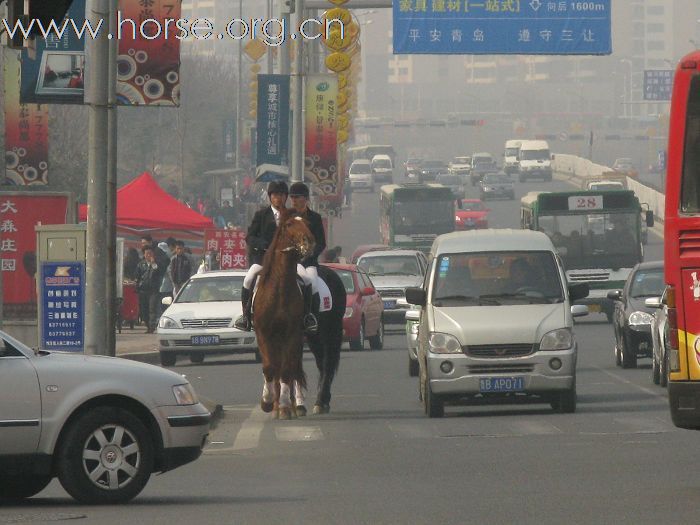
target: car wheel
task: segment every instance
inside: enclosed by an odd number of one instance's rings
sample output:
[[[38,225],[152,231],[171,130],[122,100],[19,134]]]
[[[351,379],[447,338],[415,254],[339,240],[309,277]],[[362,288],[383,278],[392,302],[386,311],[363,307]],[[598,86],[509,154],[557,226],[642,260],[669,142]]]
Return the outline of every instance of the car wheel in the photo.
[[[572,389],[558,392],[550,402],[552,409],[558,413],[574,413],[576,410],[577,400],[576,387],[575,383]]]
[[[193,353],[189,355],[190,361],[190,362],[194,364],[200,364],[204,362],[205,358],[205,354],[203,353]]]
[[[660,366],[656,358],[656,354],[652,354],[652,380],[655,385],[659,385],[660,381]]]
[[[615,348],[614,346],[615,365],[619,367],[621,366],[622,362],[620,349],[620,345],[619,345],[616,340]]]
[[[409,376],[412,377],[417,377],[419,374],[419,364],[417,360],[413,360],[409,355],[409,362],[408,366]]]
[[[632,348],[632,345],[627,334],[623,331],[620,338],[621,346],[620,353],[621,351],[622,368],[628,369],[637,367],[637,362],[636,349]]]
[[[665,349],[661,349],[663,350],[663,356],[660,365],[660,378],[659,385],[665,388],[668,384],[668,358]]]
[[[32,497],[42,491],[52,480],[52,476],[32,475],[22,475],[0,474],[0,501],[16,501]]]
[[[368,338],[369,340],[370,348],[373,350],[382,350],[384,342],[384,323],[383,319],[380,319],[378,330],[376,335]]]
[[[97,407],[83,414],[73,421],[61,441],[58,454],[57,467],[59,480],[66,491],[74,498],[82,503],[99,504],[115,504],[130,501],[142,491],[149,479],[154,466],[154,444],[145,425],[132,413],[124,409],[113,407]]]
[[[169,352],[165,352],[161,351],[160,354],[160,361],[162,366],[175,366],[177,359],[177,355],[173,353]]]
[[[364,350],[365,333],[364,332],[364,317],[361,321],[360,326],[358,338],[350,340],[349,345],[350,343],[350,349],[356,351],[360,351]]]
[[[440,397],[432,392],[430,387],[429,380],[426,373],[424,378],[423,397],[424,408],[427,416],[431,418],[440,418],[444,416],[444,403]]]

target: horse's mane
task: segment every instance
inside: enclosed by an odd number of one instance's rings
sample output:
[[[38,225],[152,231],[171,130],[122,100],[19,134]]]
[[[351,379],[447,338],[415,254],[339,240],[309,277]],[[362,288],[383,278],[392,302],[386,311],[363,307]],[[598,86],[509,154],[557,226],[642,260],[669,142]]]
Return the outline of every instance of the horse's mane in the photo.
[[[269,277],[272,271],[274,254],[277,249],[283,231],[286,231],[286,221],[292,216],[296,215],[296,210],[285,208],[280,211],[280,216],[279,225],[276,230],[271,243],[266,252],[263,258],[262,269],[259,275],[263,281]]]

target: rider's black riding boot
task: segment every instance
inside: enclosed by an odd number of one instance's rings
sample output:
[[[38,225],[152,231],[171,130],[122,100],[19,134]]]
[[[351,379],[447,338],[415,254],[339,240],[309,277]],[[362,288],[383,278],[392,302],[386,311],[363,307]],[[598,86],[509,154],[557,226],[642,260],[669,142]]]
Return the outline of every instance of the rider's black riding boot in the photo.
[[[235,320],[234,327],[243,331],[251,331],[251,319],[252,295],[251,291],[244,287],[241,287],[241,294],[242,308],[243,312],[242,315]]]
[[[312,285],[303,286],[304,308],[305,306],[304,314],[304,330],[307,335],[316,335],[318,332],[318,314],[320,307],[320,298],[318,293],[312,293]]]

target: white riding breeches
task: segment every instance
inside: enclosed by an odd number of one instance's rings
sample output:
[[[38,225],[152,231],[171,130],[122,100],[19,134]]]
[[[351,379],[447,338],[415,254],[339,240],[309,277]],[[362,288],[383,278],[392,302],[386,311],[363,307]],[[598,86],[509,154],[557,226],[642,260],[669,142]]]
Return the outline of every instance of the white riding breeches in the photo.
[[[249,269],[244,279],[243,285],[247,290],[251,290],[251,288],[255,279],[262,268],[262,266],[258,264],[253,264]]]
[[[312,287],[312,293],[319,293],[317,282],[318,276],[317,268],[312,266],[305,269],[301,264],[297,264],[297,271],[298,275],[308,287],[309,283]],[[246,289],[251,290],[256,277],[262,269],[262,266],[258,264],[253,264],[249,269],[244,279],[243,285]]]

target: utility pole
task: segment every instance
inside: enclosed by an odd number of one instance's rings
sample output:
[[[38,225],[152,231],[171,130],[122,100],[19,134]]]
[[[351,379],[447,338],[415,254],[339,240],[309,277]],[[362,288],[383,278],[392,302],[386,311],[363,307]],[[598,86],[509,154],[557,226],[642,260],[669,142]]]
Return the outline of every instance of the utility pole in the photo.
[[[239,170],[242,166],[240,156],[241,158],[242,123],[241,114],[243,81],[242,76],[242,40],[238,42],[237,63],[237,81],[238,83],[236,99],[236,118],[235,141],[235,168]],[[243,0],[239,0],[239,19],[243,20],[243,10],[242,6]]]
[[[284,39],[282,44],[279,48],[280,58],[280,74],[289,76],[291,72],[291,63],[289,43],[290,25],[290,13],[285,10],[285,0],[279,0],[282,2],[280,12],[282,22],[285,29]],[[292,132],[292,126],[289,126],[287,139],[288,149],[292,142],[291,138]],[[288,150],[286,164],[291,167],[291,154]],[[291,96],[288,102],[289,110],[291,110]]]
[[[88,209],[86,279],[85,354],[104,355],[107,350],[106,323],[106,290],[108,249],[106,245],[107,229],[107,196],[108,146],[109,64],[109,42],[106,32],[101,32],[96,39],[88,38],[85,43],[87,59],[87,87],[85,97],[89,109],[88,156]],[[111,0],[87,0],[86,15],[95,28],[101,21],[109,20]]]
[[[267,74],[273,74],[274,72],[273,54],[272,52],[273,48],[269,48],[267,51]],[[267,21],[271,20],[273,16],[273,0],[267,0]]]
[[[118,38],[112,38],[109,43],[109,55],[108,138],[108,160],[106,189],[107,193],[107,221],[106,225],[107,237],[106,321],[107,347],[106,353],[110,356],[116,356],[116,331],[117,287],[123,284],[115,282],[120,270],[116,266],[117,258],[116,225],[117,193],[117,161],[118,149],[117,142],[118,138],[117,127],[118,120],[117,112],[116,86],[118,47]],[[118,0],[110,0],[110,34],[117,35],[117,22]]]
[[[292,133],[291,162],[291,182],[303,182],[303,176],[304,165],[303,108],[304,48],[302,40],[304,36],[296,33],[303,21],[304,9],[304,0],[296,0],[295,10],[292,19],[293,21],[291,29],[296,37],[293,43],[297,49],[293,73],[291,78],[294,92]]]

